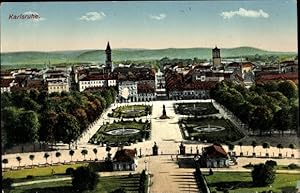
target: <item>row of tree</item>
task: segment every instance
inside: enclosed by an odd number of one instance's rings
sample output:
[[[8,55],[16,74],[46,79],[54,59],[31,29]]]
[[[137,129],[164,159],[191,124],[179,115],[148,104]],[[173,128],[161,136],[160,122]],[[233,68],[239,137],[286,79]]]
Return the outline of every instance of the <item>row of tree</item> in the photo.
[[[297,131],[298,125],[298,109],[299,109],[297,92],[298,88],[293,81],[274,81],[263,84],[254,85],[248,89],[241,85],[238,85],[231,82],[225,82],[225,81],[218,83],[215,89],[211,90],[211,97],[231,111],[243,122],[249,125],[253,132],[253,134],[258,133],[261,135],[272,134],[273,131],[280,131],[283,136],[285,131],[290,131],[292,132]]]
[[[36,90],[25,91],[10,93],[5,93],[1,94],[1,119],[2,141],[4,145],[9,146],[15,144],[41,142],[52,143],[61,142],[69,144],[74,141],[85,131],[88,126],[94,122],[109,105],[113,103],[116,97],[116,92],[113,88],[93,93],[85,92],[73,92],[69,93],[65,92],[48,94],[47,92],[40,92]]]

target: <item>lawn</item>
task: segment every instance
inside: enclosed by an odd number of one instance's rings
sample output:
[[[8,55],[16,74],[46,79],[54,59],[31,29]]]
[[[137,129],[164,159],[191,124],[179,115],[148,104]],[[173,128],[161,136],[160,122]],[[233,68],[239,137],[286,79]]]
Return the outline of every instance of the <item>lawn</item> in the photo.
[[[207,181],[209,186],[212,191],[217,191],[215,192],[219,193],[223,191],[218,191],[215,189],[219,186],[220,187],[224,186],[229,187],[231,186],[236,188],[229,190],[230,193],[252,193],[266,191],[271,190],[274,192],[278,193],[284,191],[286,192],[284,193],[294,193],[297,181],[300,179],[300,174],[276,174],[275,182],[269,187],[252,187],[252,180],[251,173],[245,172],[214,172],[214,174],[210,176],[206,176]]]
[[[179,120],[180,128],[183,130],[184,136],[186,139],[190,139],[199,140],[203,141],[205,140],[212,143],[214,142],[218,142],[222,143],[227,142],[233,142],[238,140],[244,137],[243,133],[241,133],[237,127],[231,123],[231,121],[227,119],[214,117],[204,118],[198,118],[192,117],[194,118],[187,118]],[[210,126],[211,127],[216,126],[220,126],[225,128],[225,130],[216,131],[208,132],[199,132],[193,129],[198,126],[207,126],[207,128],[209,124]],[[187,137],[185,133],[189,133]],[[187,131],[186,132],[184,132],[185,129]]]
[[[111,124],[108,124],[102,125],[95,135],[89,140],[89,143],[100,144],[98,143],[103,142],[109,144],[118,144],[133,143],[137,141],[142,141],[143,138],[148,139],[150,135],[150,124],[148,121],[144,122],[138,121],[118,121],[120,122],[115,122]],[[126,135],[112,135],[105,133],[112,130],[120,129],[124,129],[122,128],[126,129],[127,128],[140,130],[140,132],[138,133]]]
[[[120,118],[135,118],[144,116],[149,115],[151,114],[152,108],[150,105],[130,105],[128,106],[122,106],[112,110],[114,112],[108,114],[109,117]]]
[[[38,168],[26,169],[22,169],[20,170],[3,172],[2,174],[4,178],[7,178],[18,179],[18,181],[23,181],[20,179],[24,179],[29,175],[34,176],[36,180],[37,179],[46,179],[44,178],[38,178],[41,177],[46,177],[51,178],[52,172],[52,168],[54,173],[57,176],[61,176],[61,175],[66,173],[66,169],[70,167],[75,168],[77,168],[81,166],[88,165],[86,164],[73,164],[71,165],[63,165],[48,167]]]
[[[220,112],[214,107],[212,103],[207,103],[207,102],[205,103],[178,103],[174,104],[174,107],[176,114],[187,115],[205,115],[216,114]]]
[[[87,191],[83,193],[85,193],[89,192],[90,193],[108,193],[116,189],[120,188],[124,188],[126,192],[134,193],[138,193],[139,183],[139,179],[140,175],[139,174],[135,174],[130,177],[126,175],[122,176],[120,176],[100,177],[100,180],[95,190],[91,191]],[[65,181],[55,182],[51,182],[35,184],[28,186],[22,186],[16,187],[10,192],[13,193],[37,193],[35,192],[42,193],[73,193],[72,187],[71,180],[67,180]]]

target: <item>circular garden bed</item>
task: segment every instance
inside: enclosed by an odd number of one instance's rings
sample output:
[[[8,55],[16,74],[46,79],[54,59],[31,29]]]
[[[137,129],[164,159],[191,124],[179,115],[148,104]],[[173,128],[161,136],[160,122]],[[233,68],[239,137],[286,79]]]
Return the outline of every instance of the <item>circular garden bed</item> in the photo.
[[[140,142],[144,140],[142,139],[148,139],[150,136],[151,126],[150,128],[150,123],[148,120],[144,122],[143,123],[140,119],[139,121],[123,121],[115,122],[111,124],[105,124],[101,126],[97,132],[89,141],[89,143],[96,144],[104,143],[108,144],[112,146],[117,145],[126,145],[131,143]]]
[[[120,118],[134,118],[139,117],[146,116],[151,114],[152,108],[150,105],[130,105],[128,106],[122,106],[112,110],[114,112],[108,114],[109,117]]]
[[[185,139],[191,140],[202,141],[206,141],[211,143],[218,142],[233,142],[238,140],[244,137],[244,135],[230,120],[222,118],[214,117],[211,117],[207,118],[190,118],[180,119],[179,124]]]
[[[174,105],[174,107],[176,114],[187,115],[203,115],[216,114],[220,112],[214,107],[212,103],[208,102],[204,103],[178,103]]]

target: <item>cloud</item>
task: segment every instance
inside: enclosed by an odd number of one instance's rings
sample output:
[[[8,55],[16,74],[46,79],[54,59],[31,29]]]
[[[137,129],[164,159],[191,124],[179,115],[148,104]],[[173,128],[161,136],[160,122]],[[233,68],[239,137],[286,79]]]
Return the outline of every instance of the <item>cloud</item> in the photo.
[[[95,21],[103,19],[105,16],[106,18],[106,16],[104,12],[88,12],[84,15],[83,15],[79,18],[80,20],[89,21]]]
[[[150,15],[148,16],[152,19],[158,20],[162,20],[165,19],[167,15],[163,13],[162,13],[158,15]]]
[[[260,18],[260,17],[264,18],[268,18],[269,16],[269,14],[265,12],[261,9],[257,11],[255,10],[247,10],[243,8],[239,8],[239,10],[235,11],[230,11],[222,12],[220,15],[225,19],[230,19],[235,16],[245,17],[256,18]]]
[[[25,12],[21,15],[24,15],[32,17],[32,19],[30,19],[34,22],[37,22],[46,20],[46,18],[39,16],[41,15],[37,12],[32,11],[28,11],[26,12]]]

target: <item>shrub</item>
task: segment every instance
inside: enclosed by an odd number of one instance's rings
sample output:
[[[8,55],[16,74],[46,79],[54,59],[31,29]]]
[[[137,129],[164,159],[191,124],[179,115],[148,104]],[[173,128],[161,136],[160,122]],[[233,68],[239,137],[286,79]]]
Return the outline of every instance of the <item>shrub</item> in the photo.
[[[275,179],[275,172],[274,168],[266,164],[257,164],[259,165],[254,165],[254,167],[251,174],[252,174],[253,185],[258,186],[265,186],[273,183]]]
[[[4,178],[6,179],[2,178],[2,188],[5,189],[10,189],[13,182],[14,181],[10,178]]]
[[[26,179],[34,179],[34,176],[32,175],[28,175],[27,174]]]
[[[296,165],[298,164],[291,163],[293,164],[289,164],[288,167],[290,169],[296,169],[300,168],[300,166]]]
[[[72,183],[74,189],[78,191],[91,190],[95,189],[96,186],[99,180],[99,175],[91,170],[90,168],[81,166],[75,170],[74,169]]]
[[[66,174],[68,175],[72,175],[74,171],[74,169],[70,167],[66,169]]]
[[[272,160],[267,160],[265,163],[265,164],[270,166],[274,168],[276,165],[277,167],[277,162]]]

